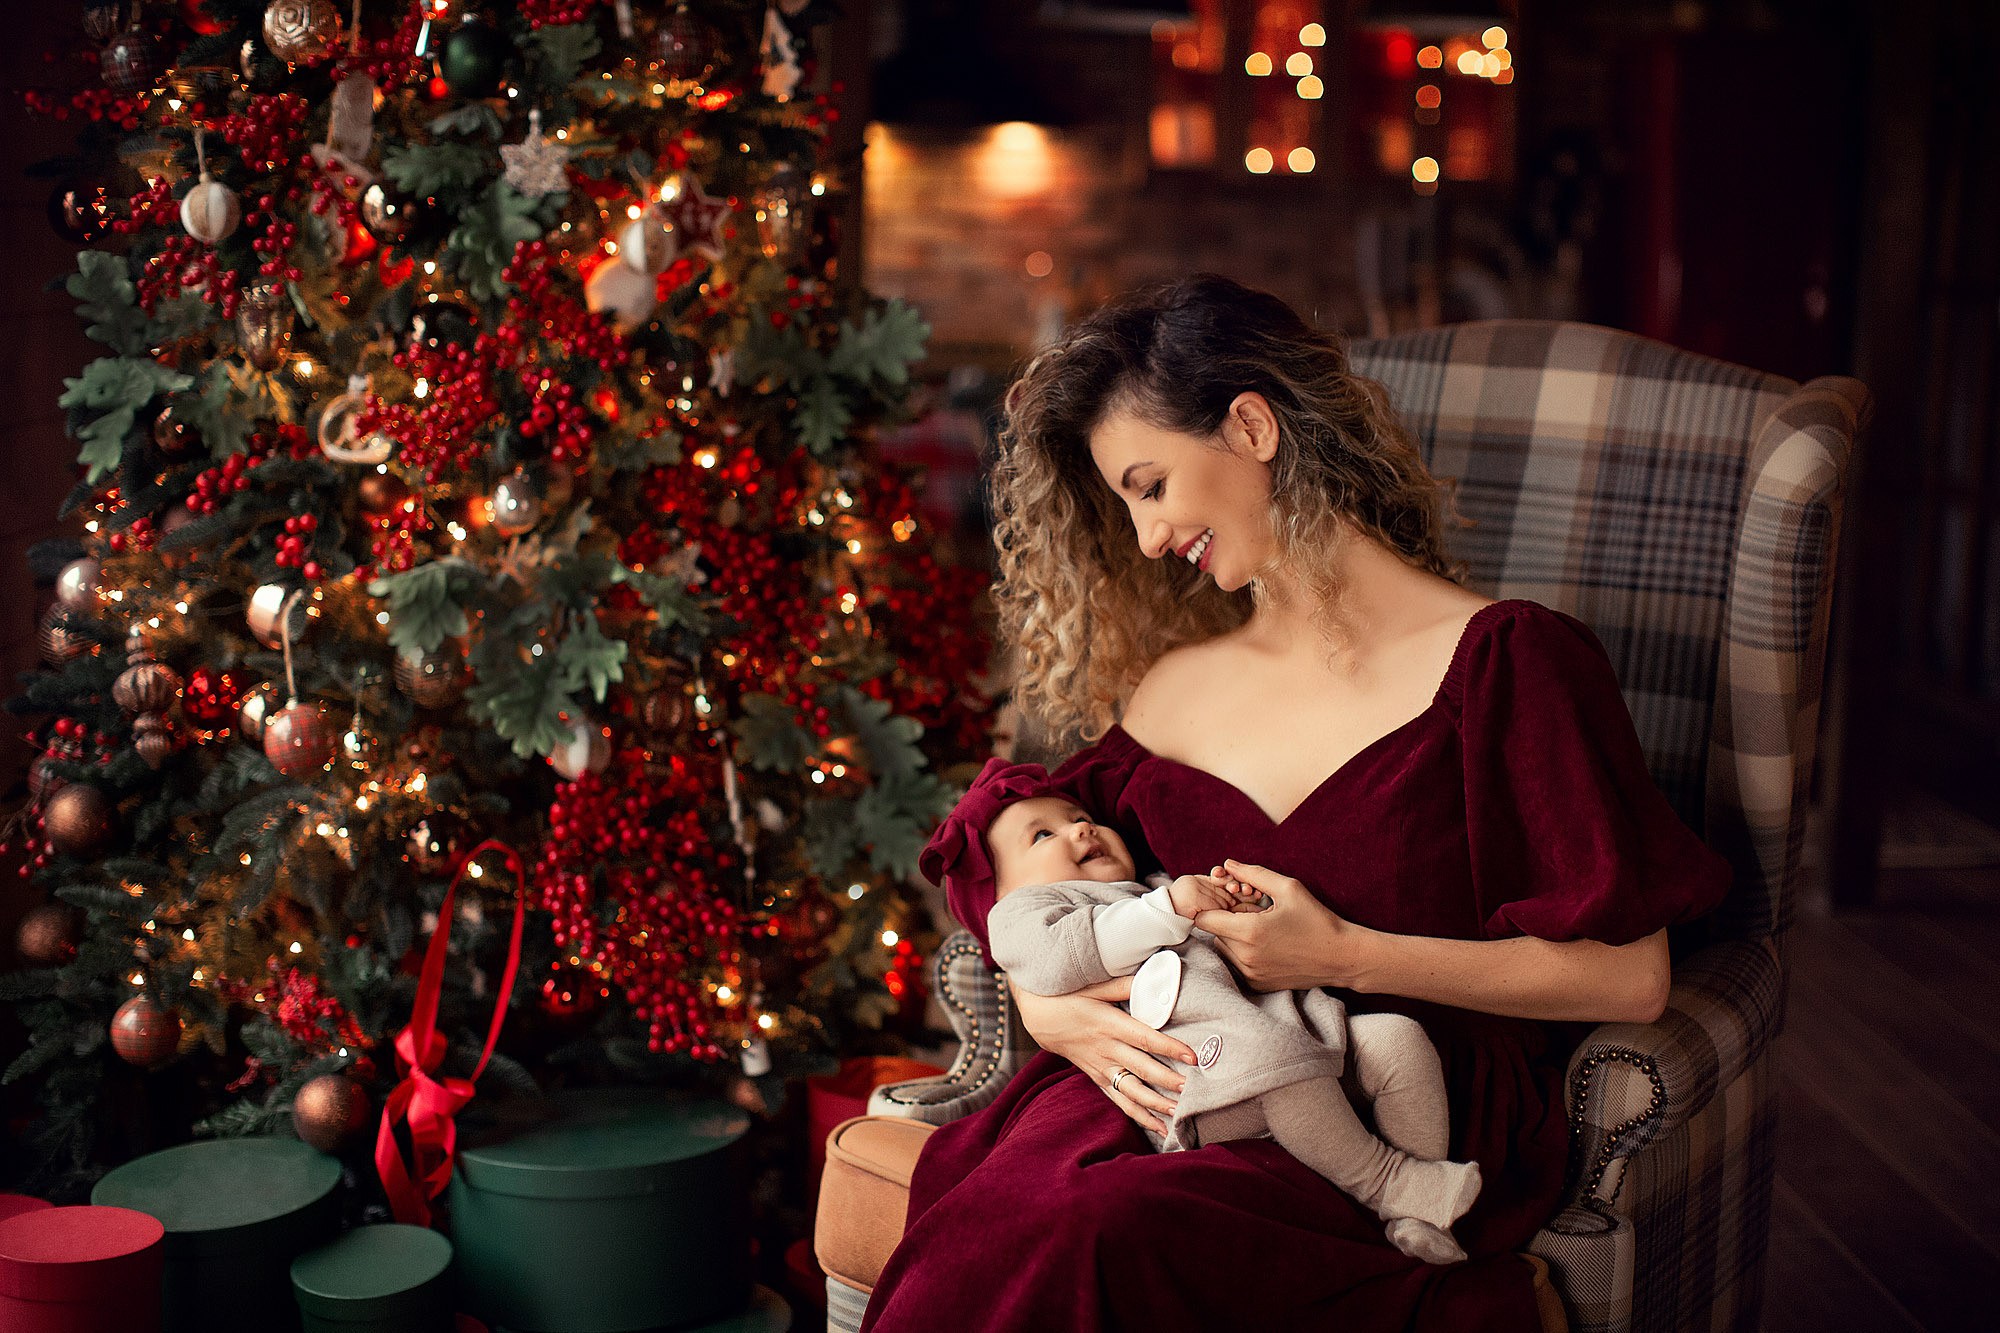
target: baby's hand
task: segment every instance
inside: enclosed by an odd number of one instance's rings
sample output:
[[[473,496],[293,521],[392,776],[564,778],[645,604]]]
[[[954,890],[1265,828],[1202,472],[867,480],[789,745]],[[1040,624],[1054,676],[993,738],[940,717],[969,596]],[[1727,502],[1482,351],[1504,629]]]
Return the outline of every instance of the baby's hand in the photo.
[[[1233,897],[1226,910],[1237,912],[1264,911],[1270,904],[1261,892],[1229,875],[1225,867],[1219,865],[1214,868],[1209,877],[1220,882]]]
[[[1240,910],[1241,894],[1231,891],[1229,880],[1221,876],[1183,875],[1168,886],[1169,897],[1177,914],[1191,920],[1203,910]]]

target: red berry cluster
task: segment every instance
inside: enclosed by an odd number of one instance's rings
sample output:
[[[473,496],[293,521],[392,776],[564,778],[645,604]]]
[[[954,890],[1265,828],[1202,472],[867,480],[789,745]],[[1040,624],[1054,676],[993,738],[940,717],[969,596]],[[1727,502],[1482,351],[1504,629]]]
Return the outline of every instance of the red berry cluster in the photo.
[[[97,765],[104,766],[111,762],[112,748],[104,737],[77,719],[57,718],[51,727],[55,737],[49,743],[45,754],[34,761],[30,776],[31,789],[35,790],[38,804],[45,802],[68,781],[49,772],[47,766],[53,762],[80,763],[85,760],[87,744]],[[25,879],[44,868],[56,851],[46,834],[46,821],[39,809],[21,815],[19,822],[26,827],[21,836],[21,862],[17,873]],[[13,854],[13,838],[0,840],[0,859]],[[30,744],[37,743],[31,734]],[[16,821],[9,821],[10,830]]]
[[[495,336],[519,369],[520,381],[533,403],[520,431],[526,436],[551,435],[550,458],[583,467],[596,430],[563,362],[592,363],[608,374],[627,363],[630,347],[609,319],[590,311],[574,290],[574,281],[557,250],[538,240],[520,244],[502,277],[516,286]],[[616,419],[617,405],[614,395],[607,409],[598,407],[607,418]]]
[[[537,30],[544,26],[555,26],[585,22],[595,6],[595,0],[521,0],[518,13],[527,18],[531,30]]]
[[[367,521],[376,534],[370,546],[372,564],[360,568],[356,575],[364,585],[377,571],[402,572],[414,567],[417,555],[416,534],[430,531],[433,527],[427,509],[414,496],[394,506],[387,513],[367,515]]]
[[[298,225],[280,212],[278,197],[267,193],[258,199],[256,208],[245,223],[252,231],[261,230],[252,242],[252,249],[262,257],[258,272],[263,277],[279,277],[296,282],[302,277],[302,270],[296,265],[286,263],[286,255],[298,239]]]
[[[131,550],[145,551],[151,550],[158,534],[152,519],[146,515],[135,519],[128,528],[110,533],[106,543],[113,554],[124,554]]]
[[[212,514],[223,500],[248,488],[250,480],[249,472],[265,461],[259,457],[241,454],[230,454],[220,465],[203,470],[195,479],[194,489],[186,499],[186,506],[196,514]]]
[[[226,726],[233,718],[249,683],[238,672],[199,665],[190,670],[186,679],[182,700],[182,714],[196,724],[207,727]]]
[[[338,999],[324,993],[318,976],[297,967],[288,967],[281,978],[277,1014],[279,1025],[299,1044],[315,1051],[329,1053],[343,1045],[352,1053],[373,1048],[373,1041]]]
[[[111,221],[108,228],[116,234],[131,235],[146,227],[153,226],[171,227],[178,221],[180,204],[174,195],[171,183],[163,176],[150,181],[148,186],[130,199],[127,216]]]
[[[452,343],[436,349],[414,346],[397,352],[393,362],[430,385],[428,394],[419,404],[387,403],[375,398],[356,417],[355,430],[361,437],[380,431],[398,443],[397,458],[403,466],[421,471],[427,484],[435,485],[474,466],[486,453],[485,439],[502,411],[493,389],[499,348],[491,334],[481,333],[470,349]]]
[[[245,167],[254,174],[276,173],[313,159],[301,147],[312,106],[304,96],[290,92],[252,96],[244,111],[224,117],[221,127],[224,140],[236,148]]]
[[[59,121],[68,120],[72,113],[95,122],[107,122],[127,132],[137,130],[152,99],[151,93],[126,94],[100,87],[83,89],[64,99],[41,90],[29,89],[24,94],[24,101],[29,111],[50,116]]]
[[[239,277],[235,270],[223,267],[215,250],[185,232],[174,232],[162,240],[158,250],[148,256],[136,285],[141,308],[151,315],[161,303],[188,292],[199,296],[203,301],[216,306],[225,318],[233,318],[240,300]]]
[[[275,563],[281,567],[299,569],[305,579],[316,582],[323,577],[324,571],[318,561],[308,555],[313,535],[318,525],[317,517],[310,512],[286,517],[284,524],[284,533],[277,538]]]
[[[711,808],[722,778],[712,754],[698,764],[678,756],[663,764],[648,763],[640,750],[622,751],[605,771],[559,785],[549,811],[549,837],[533,873],[537,906],[553,914],[552,930],[558,948],[622,989],[638,1018],[646,1024],[649,1049],[721,1060],[720,1009],[701,978],[734,964],[739,958],[738,913],[720,892],[718,880],[735,872],[736,854],[711,839],[701,823],[701,810]]]
[[[357,51],[349,52],[344,47],[333,67],[333,78],[337,81],[353,74],[361,74],[373,79],[382,90],[391,92],[400,87],[417,81],[424,73],[424,62],[414,54],[417,37],[425,19],[424,4],[405,4],[397,27],[389,36],[370,38],[364,34]]]

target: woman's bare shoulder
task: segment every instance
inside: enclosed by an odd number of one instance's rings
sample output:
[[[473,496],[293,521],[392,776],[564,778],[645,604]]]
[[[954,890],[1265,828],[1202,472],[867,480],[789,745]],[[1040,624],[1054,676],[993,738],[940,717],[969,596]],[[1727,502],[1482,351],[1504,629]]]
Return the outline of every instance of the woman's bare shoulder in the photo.
[[[1127,732],[1151,748],[1154,741],[1168,742],[1177,721],[1185,721],[1206,690],[1243,650],[1236,631],[1169,650],[1152,664],[1128,701],[1122,723]]]

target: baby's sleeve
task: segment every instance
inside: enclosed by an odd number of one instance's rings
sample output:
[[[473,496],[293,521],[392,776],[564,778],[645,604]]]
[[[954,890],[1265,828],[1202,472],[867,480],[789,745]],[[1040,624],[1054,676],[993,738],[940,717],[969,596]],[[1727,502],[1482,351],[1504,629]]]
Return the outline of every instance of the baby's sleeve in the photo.
[[[1060,996],[1120,975],[1130,975],[1153,951],[1185,941],[1193,923],[1149,899],[1166,897],[1164,889],[1106,904],[1098,904],[1059,885],[1025,886],[997,902],[987,920],[993,958],[1014,983],[1035,994]]]

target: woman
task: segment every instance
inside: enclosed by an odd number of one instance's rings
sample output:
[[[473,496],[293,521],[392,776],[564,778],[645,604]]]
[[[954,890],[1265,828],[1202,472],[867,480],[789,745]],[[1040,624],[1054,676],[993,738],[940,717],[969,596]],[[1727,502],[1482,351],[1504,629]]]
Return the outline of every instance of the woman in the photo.
[[[1457,1231],[1471,1262],[1430,1268],[1389,1248],[1370,1214],[1267,1140],[1152,1155],[1138,1129],[1168,1115],[1193,1053],[1117,1009],[1129,981],[1063,997],[1018,996],[1023,1020],[1043,1048],[991,1108],[933,1134],[915,1171],[906,1237],[878,1283],[866,1327],[888,1333],[920,1329],[1537,1328],[1529,1271],[1515,1253],[1557,1209],[1568,1146],[1561,1084],[1568,1054],[1589,1023],[1657,1018],[1670,983],[1665,927],[1711,909],[1727,887],[1728,869],[1679,821],[1651,781],[1607,658],[1582,624],[1529,602],[1492,602],[1456,584],[1442,548],[1443,495],[1375,385],[1348,372],[1344,348],[1270,296],[1201,275],[1100,310],[1031,363],[1013,389],[994,484],[1003,626],[1022,657],[1018,697],[1056,727],[1100,736],[1055,776],[1172,875],[1226,865],[1274,900],[1270,911],[1203,920],[1255,988],[1343,987],[1351,1012],[1400,1011],[1418,1019],[1440,1051],[1451,1101],[1451,1158],[1479,1162],[1486,1187]]]

